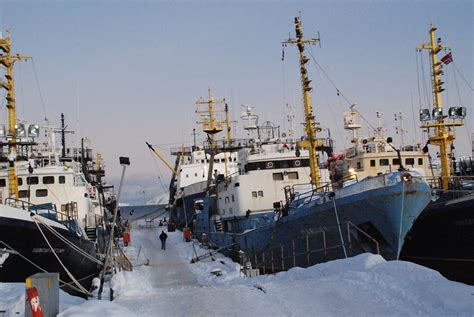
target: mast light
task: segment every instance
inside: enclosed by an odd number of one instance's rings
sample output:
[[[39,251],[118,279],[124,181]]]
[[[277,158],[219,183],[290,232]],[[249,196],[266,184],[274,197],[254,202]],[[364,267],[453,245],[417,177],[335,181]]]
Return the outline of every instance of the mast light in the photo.
[[[26,131],[25,124],[21,123],[19,123],[15,125],[16,133],[16,137],[20,137],[19,138],[27,136],[26,135]]]
[[[40,128],[39,130],[39,125],[35,124],[30,124],[28,128],[28,137],[33,138],[35,138],[39,136]]]
[[[464,119],[466,116],[467,111],[466,107],[450,107],[448,111],[449,117],[452,118],[459,118]]]
[[[429,121],[431,118],[429,109],[421,109],[419,115],[420,117],[420,121]]]
[[[433,108],[432,113],[433,119],[442,118],[443,116],[443,109],[440,107],[435,107],[437,108]]]

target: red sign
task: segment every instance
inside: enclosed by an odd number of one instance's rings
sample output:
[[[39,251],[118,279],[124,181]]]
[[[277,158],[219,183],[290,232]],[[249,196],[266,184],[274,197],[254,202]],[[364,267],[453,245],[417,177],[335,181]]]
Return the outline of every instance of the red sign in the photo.
[[[27,288],[27,294],[29,305],[31,309],[33,317],[44,317],[40,303],[37,289],[34,287],[30,288]]]

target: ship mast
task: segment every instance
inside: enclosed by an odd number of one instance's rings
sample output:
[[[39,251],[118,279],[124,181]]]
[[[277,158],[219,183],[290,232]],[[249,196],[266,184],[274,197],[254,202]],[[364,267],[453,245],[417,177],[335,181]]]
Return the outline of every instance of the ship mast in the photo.
[[[433,95],[433,99],[432,122],[428,122],[429,120],[423,119],[424,123],[421,128],[427,129],[429,135],[428,144],[437,145],[440,149],[439,153],[441,162],[441,174],[442,188],[444,191],[448,190],[449,184],[449,179],[452,174],[449,157],[450,157],[449,147],[455,138],[455,132],[453,127],[463,125],[463,122],[454,120],[449,122],[444,121],[442,101],[441,92],[444,91],[440,77],[443,74],[442,67],[443,62],[437,60],[437,55],[441,50],[450,47],[441,45],[441,38],[437,38],[435,33],[437,29],[432,24],[429,31],[430,37],[430,43],[417,46],[418,51],[424,49],[428,50],[431,58]],[[451,118],[464,117],[458,113],[451,114],[452,109],[456,110],[462,108],[449,108],[449,114]],[[421,110],[420,116],[424,114],[426,117],[426,110]],[[430,134],[430,129],[433,129],[434,134]],[[429,119],[429,109],[427,114]]]
[[[210,146],[212,150],[216,150],[216,144],[215,135],[223,130],[222,126],[222,122],[215,120],[215,112],[222,112],[222,110],[218,110],[214,109],[214,105],[222,105],[224,102],[221,100],[213,99],[211,94],[211,90],[212,89],[208,88],[208,100],[201,99],[194,104],[199,105],[206,105],[209,107],[204,110],[196,110],[195,113],[203,113],[207,114],[207,117],[203,119],[204,120],[197,123],[203,124],[203,131],[210,136]],[[230,131],[227,132],[230,133]]]
[[[308,77],[306,66],[306,63],[310,60],[305,55],[304,48],[305,50],[305,44],[314,44],[320,41],[320,39],[303,39],[302,24],[299,17],[295,17],[294,24],[295,22],[296,39],[290,38],[281,44],[285,45],[289,44],[293,44],[297,45],[299,51],[300,71],[304,107],[306,140],[298,142],[298,145],[303,148],[307,148],[309,151],[311,175],[311,183],[315,186],[317,190],[320,190],[320,179],[318,163],[318,157],[317,150],[318,142],[316,138],[316,127],[311,101],[311,93],[312,87],[309,86],[311,81]]]
[[[17,144],[16,121],[16,105],[14,85],[14,76],[13,71],[14,63],[19,60],[25,60],[32,57],[26,56],[12,55],[11,50],[11,39],[9,33],[6,38],[2,38],[0,34],[0,64],[4,66],[5,70],[5,77],[7,81],[0,80],[0,86],[6,90],[7,92],[6,98],[7,102],[6,106],[8,111],[8,130],[7,134],[8,140],[7,144],[8,146],[8,158],[9,162],[8,175],[9,197],[18,198],[18,180],[15,171],[15,163],[17,148],[16,149]]]

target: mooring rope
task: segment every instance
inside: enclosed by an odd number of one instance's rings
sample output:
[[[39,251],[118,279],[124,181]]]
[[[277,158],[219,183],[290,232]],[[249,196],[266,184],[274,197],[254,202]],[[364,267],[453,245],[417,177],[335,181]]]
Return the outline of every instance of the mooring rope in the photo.
[[[32,265],[36,268],[45,273],[48,273],[48,271],[44,269],[32,261],[15,249],[9,245],[5,242],[1,240],[0,241],[0,242],[17,255],[19,255],[22,259],[26,261]],[[60,281],[63,285],[61,286],[66,286],[70,287],[75,290],[79,292],[83,292],[82,291],[70,283],[67,283],[66,281],[59,279],[59,283]]]
[[[41,223],[57,237],[66,244],[70,246],[72,248],[77,252],[82,255],[86,258],[100,265],[103,265],[103,263],[94,257],[84,251],[68,240],[58,232],[51,226],[45,222],[40,219],[39,217],[35,216],[31,217],[36,219],[35,220]]]
[[[50,248],[53,254],[56,258],[66,273],[78,288],[85,294],[91,295],[75,278],[72,274],[62,262],[52,246],[44,233],[41,228],[38,221],[33,217],[32,218],[33,220],[41,234]]]
[[[335,195],[332,199],[334,207],[335,214],[336,216],[337,224],[342,245],[345,257],[346,258],[347,258],[347,254],[345,246],[345,243],[343,238],[341,229],[338,215],[337,210],[335,199]]]

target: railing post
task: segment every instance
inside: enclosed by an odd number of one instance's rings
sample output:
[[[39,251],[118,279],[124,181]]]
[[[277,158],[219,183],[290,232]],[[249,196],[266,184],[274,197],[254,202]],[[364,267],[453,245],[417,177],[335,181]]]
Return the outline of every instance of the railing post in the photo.
[[[350,222],[348,222],[350,221],[346,222],[347,226],[347,230],[348,238],[349,249],[351,249],[351,243],[350,228]]]
[[[263,274],[266,274],[266,268],[265,255],[265,251],[263,251],[262,254],[263,270]]]
[[[295,244],[295,240],[292,240],[292,245],[293,261],[293,267],[296,267],[296,259]]]
[[[280,245],[281,253],[281,262],[282,272],[285,268],[284,263],[284,250],[283,245]]]
[[[274,252],[272,248],[271,253],[271,263],[272,273],[274,273]]]
[[[325,230],[322,231],[323,235],[323,241],[324,255],[326,256],[327,254],[326,243]]]
[[[309,245],[309,238],[307,234],[306,236],[306,247],[307,261],[307,265],[309,268],[310,264],[310,260]]]

